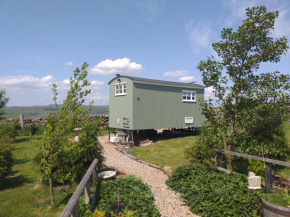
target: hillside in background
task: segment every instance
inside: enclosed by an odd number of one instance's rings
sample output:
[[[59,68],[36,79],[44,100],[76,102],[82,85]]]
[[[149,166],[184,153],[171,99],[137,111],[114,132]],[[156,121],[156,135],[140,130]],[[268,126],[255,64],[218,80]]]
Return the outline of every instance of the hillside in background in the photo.
[[[50,112],[55,113],[56,111],[54,103],[53,105],[41,106],[13,106],[5,108],[4,111],[5,112],[4,117],[10,118],[19,117],[20,114],[24,114],[25,117],[46,117],[49,113]],[[91,111],[90,114],[108,114],[109,110],[109,106],[93,106]]]

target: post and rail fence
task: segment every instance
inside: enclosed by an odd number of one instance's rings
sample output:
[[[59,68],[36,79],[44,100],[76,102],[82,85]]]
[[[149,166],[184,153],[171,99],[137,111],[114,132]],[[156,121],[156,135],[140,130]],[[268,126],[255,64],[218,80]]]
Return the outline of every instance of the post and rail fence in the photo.
[[[90,179],[93,174],[93,185],[96,185],[97,179],[97,173],[99,160],[97,159],[98,158],[94,159],[89,168],[84,176],[67,204],[64,209],[60,216],[61,217],[70,217],[70,216],[74,217],[78,217],[79,215],[79,204],[78,206],[79,199],[83,193],[84,190],[85,198],[85,204],[89,204],[90,202],[90,209],[92,209],[94,205],[95,201],[95,197],[94,197],[91,202],[90,193]]]
[[[265,167],[265,181],[266,193],[268,193],[270,188],[272,188],[272,171],[271,164],[282,165],[280,166],[290,167],[290,163],[282,161],[266,158],[252,155],[235,152],[231,151],[225,150],[214,149],[215,155],[215,169],[216,169],[223,172],[229,173],[233,172],[221,167],[219,167],[219,164],[218,153],[222,153],[226,155],[228,155],[246,158],[250,159],[257,160],[261,161],[265,163],[270,163],[270,165],[269,167]]]

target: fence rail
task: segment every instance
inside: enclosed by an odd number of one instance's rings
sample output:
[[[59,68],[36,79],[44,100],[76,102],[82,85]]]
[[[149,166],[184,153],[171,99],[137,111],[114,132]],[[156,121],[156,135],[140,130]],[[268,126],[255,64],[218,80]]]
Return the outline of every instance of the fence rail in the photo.
[[[282,161],[266,158],[257,156],[240,153],[231,151],[225,150],[214,149],[214,150],[216,154],[215,161],[215,168],[220,171],[223,172],[229,173],[233,172],[229,170],[221,167],[219,167],[219,161],[217,153],[222,153],[226,155],[230,155],[240,157],[257,160],[267,163],[270,163],[269,167],[265,167],[265,181],[266,193],[269,193],[270,188],[272,188],[273,181],[272,178],[272,171],[271,164],[282,165],[280,166],[290,167],[290,163]]]
[[[84,176],[67,204],[64,209],[60,216],[61,217],[70,217],[70,216],[74,217],[78,217],[79,215],[78,202],[80,197],[83,193],[84,190],[85,196],[85,203],[88,204],[90,203],[90,180],[92,173],[93,175],[93,185],[97,184],[96,183],[97,177],[97,165],[99,161],[98,159],[94,159],[92,163]]]
[[[257,160],[269,163],[272,163],[277,165],[281,165],[286,167],[290,167],[290,163],[282,161],[266,158],[261,157],[252,155],[245,154],[231,151],[223,150],[214,149],[215,152],[220,152],[225,154],[229,154],[229,155],[241,157],[246,158]]]

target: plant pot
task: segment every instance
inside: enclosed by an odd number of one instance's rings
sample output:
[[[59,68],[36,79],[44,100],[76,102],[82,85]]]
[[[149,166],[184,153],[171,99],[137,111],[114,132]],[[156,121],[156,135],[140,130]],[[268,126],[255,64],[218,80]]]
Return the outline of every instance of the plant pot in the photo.
[[[290,217],[290,208],[283,207],[276,205],[273,204],[268,202],[261,198],[261,200],[263,208],[264,217],[284,217],[288,216]]]

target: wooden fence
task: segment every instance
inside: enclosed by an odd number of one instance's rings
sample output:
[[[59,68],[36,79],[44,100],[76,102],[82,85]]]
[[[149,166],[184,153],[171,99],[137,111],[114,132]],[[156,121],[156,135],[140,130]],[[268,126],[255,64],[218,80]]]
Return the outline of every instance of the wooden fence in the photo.
[[[99,161],[98,159],[94,159],[92,163],[84,176],[67,204],[64,209],[60,217],[70,217],[70,216],[74,217],[78,217],[79,215],[79,207],[78,203],[79,199],[83,192],[84,190],[85,198],[85,203],[88,204],[90,203],[90,209],[92,209],[94,205],[95,201],[95,196],[91,202],[90,193],[90,179],[93,174],[93,185],[95,185],[97,181],[97,171],[98,167],[97,165]]]
[[[215,153],[216,153],[215,158],[215,168],[223,172],[229,173],[232,172],[228,170],[223,168],[219,167],[219,164],[218,153],[222,153],[226,155],[228,155],[240,157],[257,160],[267,163],[271,163],[269,165],[269,167],[265,167],[265,181],[266,193],[268,193],[270,188],[272,188],[272,182],[273,184],[272,177],[272,171],[271,164],[282,165],[280,166],[290,167],[290,163],[282,161],[266,158],[257,156],[240,153],[231,151],[214,149]]]

